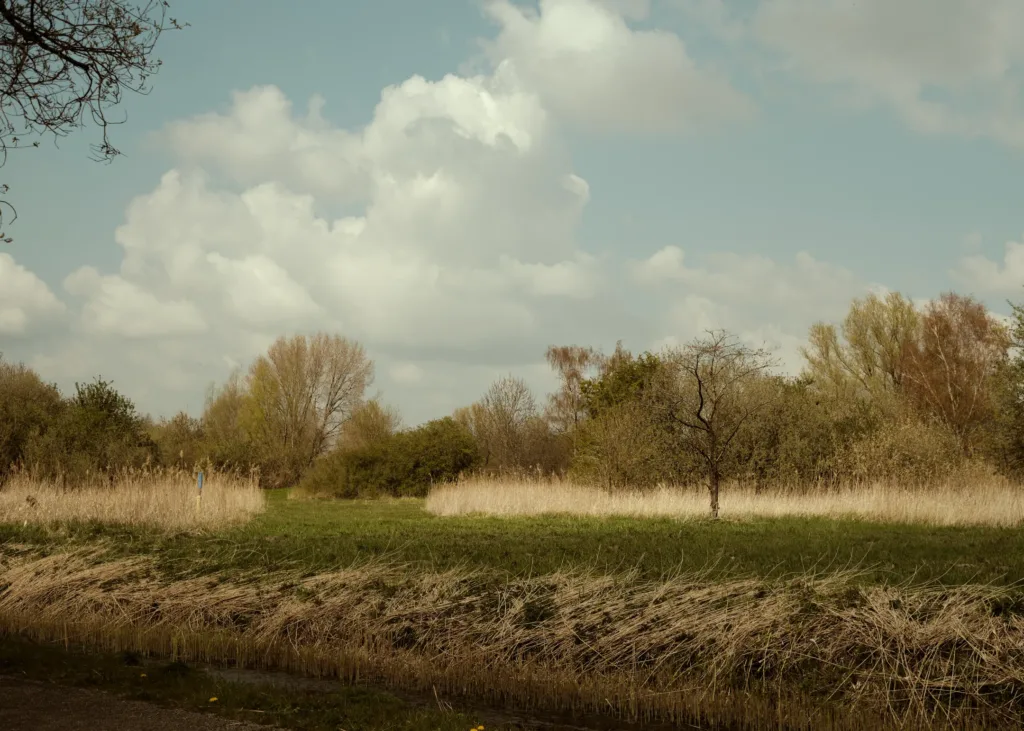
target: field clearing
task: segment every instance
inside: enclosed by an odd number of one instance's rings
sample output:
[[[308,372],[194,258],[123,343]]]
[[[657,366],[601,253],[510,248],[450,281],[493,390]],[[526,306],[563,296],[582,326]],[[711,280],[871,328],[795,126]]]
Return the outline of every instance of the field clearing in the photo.
[[[1024,488],[993,479],[974,486],[942,485],[921,489],[908,489],[888,484],[846,487],[824,492],[804,492],[776,490],[757,492],[749,488],[725,485],[721,494],[721,520],[792,518],[817,518],[935,526],[976,526],[1015,527],[1024,524]],[[482,515],[508,517],[555,515],[590,517],[670,518],[680,520],[698,520],[708,518],[708,498],[705,490],[662,487],[646,491],[609,491],[590,486],[558,481],[491,479],[473,480],[433,488],[425,502],[426,511],[444,517]]]
[[[265,510],[266,498],[254,479],[240,478],[232,475],[212,473],[205,476],[201,502],[197,501],[196,476],[186,472],[167,472],[155,475],[145,473],[120,475],[112,484],[96,484],[66,488],[56,483],[32,479],[22,474],[15,475],[0,490],[0,523],[45,526],[70,522],[151,528],[178,531],[218,529],[247,522]]]
[[[779,713],[793,719],[817,718],[815,729],[843,729],[876,713],[894,723],[897,715],[945,713],[953,697],[1000,726],[1024,712],[1015,701],[1024,683],[1024,589],[1024,531],[1004,525],[951,525],[792,516],[718,520],[613,515],[437,516],[423,500],[310,501],[276,490],[265,494],[266,509],[245,522],[175,530],[146,521],[0,521],[0,631],[42,641],[72,642],[98,651],[151,653],[157,657],[276,670],[398,689],[555,712],[607,711],[636,719],[716,719],[732,728],[780,728]]]
[[[1024,581],[1024,530],[986,526],[935,526],[792,517],[771,519],[683,521],[665,518],[589,517],[550,515],[515,518],[484,516],[439,517],[426,512],[423,500],[351,501],[310,501],[288,498],[287,491],[269,491],[266,511],[248,522],[200,532],[170,532],[139,525],[106,525],[95,523],[28,524],[0,522],[0,546],[19,544],[51,549],[102,545],[113,556],[154,556],[162,572],[181,577],[289,568],[320,573],[372,558],[405,563],[423,570],[441,571],[453,568],[479,568],[509,576],[534,575],[574,569],[654,580],[680,572],[703,571],[710,578],[774,577],[843,568],[861,568],[858,580],[869,583],[899,582],[912,578],[954,586],[966,583],[1009,585]]]

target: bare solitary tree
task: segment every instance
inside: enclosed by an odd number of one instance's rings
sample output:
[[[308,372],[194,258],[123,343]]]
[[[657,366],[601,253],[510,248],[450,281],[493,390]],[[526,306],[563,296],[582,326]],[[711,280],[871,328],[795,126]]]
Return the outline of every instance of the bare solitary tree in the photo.
[[[767,350],[749,348],[723,330],[708,331],[707,337],[696,339],[683,348],[671,349],[662,356],[665,364],[654,398],[662,407],[668,423],[678,428],[682,445],[697,454],[706,466],[712,518],[718,518],[720,484],[735,437],[754,415],[771,401],[773,390],[757,387],[761,378],[776,363]]]
[[[141,4],[130,0],[0,0],[0,167],[6,162],[8,150],[40,145],[34,138],[46,133],[62,138],[74,129],[84,127],[88,116],[101,130],[101,141],[93,146],[94,158],[106,162],[121,154],[108,137],[109,126],[122,123],[107,116],[121,101],[124,90],[148,94],[148,81],[159,69],[161,62],[152,55],[158,38],[165,30],[180,29],[187,25],[167,16],[167,0],[147,0]],[[0,199],[0,226],[5,208],[13,221],[17,213],[9,203]],[[8,190],[8,185],[0,185],[0,195]],[[11,241],[0,232],[0,240]]]

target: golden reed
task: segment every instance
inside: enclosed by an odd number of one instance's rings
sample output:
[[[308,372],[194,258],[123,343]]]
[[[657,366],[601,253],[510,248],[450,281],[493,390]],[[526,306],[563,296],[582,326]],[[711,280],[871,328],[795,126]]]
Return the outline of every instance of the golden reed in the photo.
[[[890,523],[916,523],[940,526],[971,525],[1014,527],[1024,523],[1024,488],[995,478],[971,485],[953,484],[909,488],[896,484],[876,483],[818,490],[772,489],[760,491],[736,485],[724,485],[720,496],[722,519],[774,518],[791,516],[857,519]],[[605,490],[569,481],[502,478],[484,478],[435,487],[426,498],[426,510],[439,516],[489,515],[510,517],[549,514],[596,517],[619,516],[650,518],[703,519],[709,512],[707,492],[699,488],[662,487],[646,490]]]
[[[217,472],[205,473],[201,502],[197,502],[198,490],[196,477],[191,471],[127,472],[118,475],[111,484],[104,481],[66,487],[57,482],[34,479],[26,473],[15,474],[0,489],[0,523],[49,525],[74,521],[143,526],[175,531],[215,529],[245,522],[265,510],[266,499],[256,479]]]

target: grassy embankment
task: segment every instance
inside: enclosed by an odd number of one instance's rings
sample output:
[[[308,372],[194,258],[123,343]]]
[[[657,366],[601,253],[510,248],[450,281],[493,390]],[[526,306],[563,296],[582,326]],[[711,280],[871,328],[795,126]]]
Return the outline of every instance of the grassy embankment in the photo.
[[[1005,722],[1018,706],[1021,598],[1011,584],[1024,577],[1024,536],[1010,527],[937,525],[810,517],[710,521],[614,517],[435,517],[418,502],[305,503],[274,494],[265,513],[249,523],[217,531],[171,531],[93,523],[0,525],[5,557],[0,573],[0,612],[6,624],[42,637],[72,634],[109,650],[140,649],[375,682],[527,706],[615,711],[630,715],[712,720],[747,728],[777,727],[784,718],[818,723],[817,728],[844,728],[854,721],[842,709],[856,703],[860,728],[873,710],[890,718],[982,705],[990,722]],[[848,563],[870,567],[854,576],[834,573]],[[904,584],[931,580],[929,588]]]

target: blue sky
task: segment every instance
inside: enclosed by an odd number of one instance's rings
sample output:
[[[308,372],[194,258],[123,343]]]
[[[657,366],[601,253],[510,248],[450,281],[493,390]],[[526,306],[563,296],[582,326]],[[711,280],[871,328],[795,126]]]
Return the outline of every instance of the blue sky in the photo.
[[[1014,0],[759,0],[621,0],[304,2],[174,0],[171,13],[192,26],[161,38],[157,53],[165,62],[149,96],[126,98],[127,123],[112,132],[125,156],[106,166],[87,159],[95,129],[12,156],[0,175],[20,213],[0,254],[0,353],[35,367],[63,387],[103,374],[155,415],[201,411],[205,389],[256,355],[277,335],[326,329],[359,339],[378,365],[376,387],[413,425],[476,399],[494,377],[515,372],[542,393],[554,385],[542,355],[551,342],[645,349],[690,339],[706,327],[726,327],[753,342],[775,346],[787,371],[800,368],[799,347],[811,322],[841,319],[851,298],[884,287],[924,300],[949,289],[976,295],[999,314],[1024,295],[1024,5]]]

